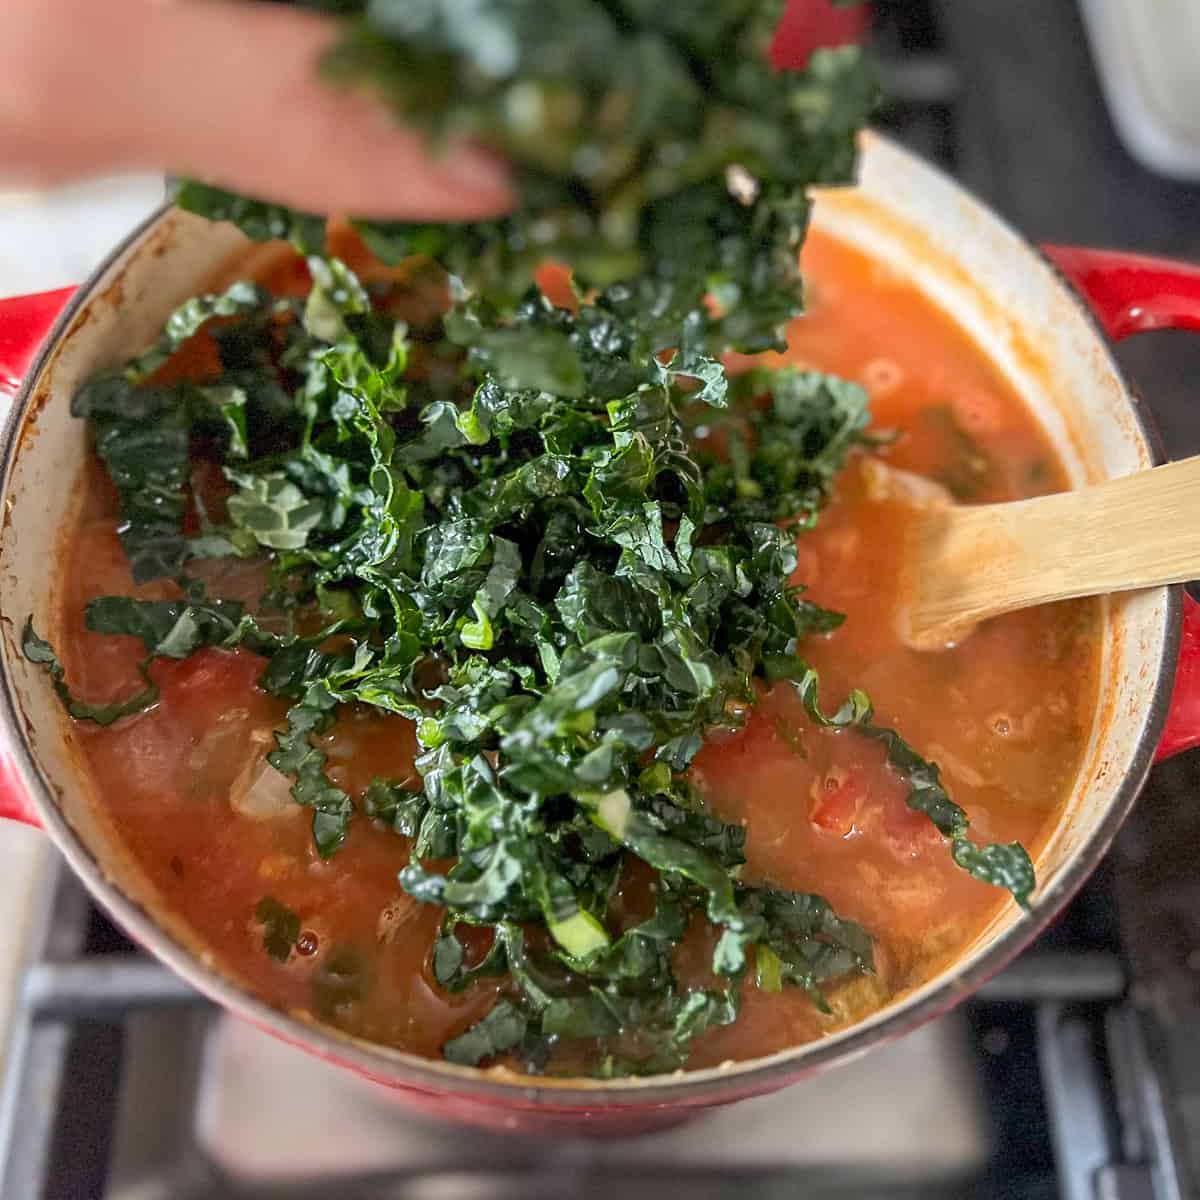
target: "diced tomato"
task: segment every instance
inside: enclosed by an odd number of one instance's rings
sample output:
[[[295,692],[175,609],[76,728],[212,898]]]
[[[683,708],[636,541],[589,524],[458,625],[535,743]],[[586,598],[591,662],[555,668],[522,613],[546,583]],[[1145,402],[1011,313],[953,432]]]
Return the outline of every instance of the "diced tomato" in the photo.
[[[207,647],[183,660],[156,660],[150,672],[161,693],[161,703],[188,726],[201,731],[208,727],[224,712],[232,708],[254,706],[267,698],[255,685],[265,665],[263,658],[243,650],[229,651]]]
[[[261,275],[261,283],[275,296],[302,297],[308,294],[312,282],[306,259],[301,255],[284,251],[271,260]],[[330,229],[330,251],[346,262],[358,244],[357,238],[349,239],[342,230]],[[350,262],[351,269],[356,269],[357,263]]]
[[[164,694],[193,694],[218,688],[245,690],[254,684],[264,665],[263,658],[243,650],[228,651],[209,646],[182,660],[158,660],[155,671],[156,679]]]
[[[858,43],[869,31],[871,16],[869,6],[837,7],[828,0],[790,0],[785,9],[769,50],[771,62],[779,70],[799,70],[806,67],[815,49]]]
[[[556,306],[573,311],[577,310],[579,302],[572,285],[572,276],[569,268],[562,264],[548,261],[540,265],[535,272],[535,280],[545,296]]]
[[[835,768],[830,769],[823,778],[816,779],[814,787],[816,798],[810,814],[811,821],[817,828],[840,837],[845,837],[853,832],[862,802],[866,796],[868,788],[863,772],[856,768]]]
[[[858,832],[903,859],[915,858],[940,847],[941,836],[926,816],[909,808],[906,801],[909,788],[892,772],[884,768],[855,764],[847,766],[833,766],[813,783],[814,801],[809,818],[814,827],[823,833],[842,839]]]

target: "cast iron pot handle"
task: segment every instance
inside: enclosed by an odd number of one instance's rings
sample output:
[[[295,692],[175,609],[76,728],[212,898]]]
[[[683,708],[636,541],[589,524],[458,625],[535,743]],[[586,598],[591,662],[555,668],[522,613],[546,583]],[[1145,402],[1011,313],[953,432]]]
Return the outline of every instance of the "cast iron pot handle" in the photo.
[[[60,312],[76,289],[66,288],[51,292],[0,300],[0,425],[7,418],[8,410],[37,351]],[[25,794],[10,763],[0,754],[0,820],[8,818],[34,825],[40,824],[35,810]]]
[[[1138,333],[1164,329],[1186,329],[1200,331],[1200,266],[1154,257],[1068,246],[1046,245],[1043,250],[1081,294],[1110,338],[1117,341]],[[1200,603],[1185,595],[1181,649],[1168,719],[1156,755],[1158,761],[1200,745]]]

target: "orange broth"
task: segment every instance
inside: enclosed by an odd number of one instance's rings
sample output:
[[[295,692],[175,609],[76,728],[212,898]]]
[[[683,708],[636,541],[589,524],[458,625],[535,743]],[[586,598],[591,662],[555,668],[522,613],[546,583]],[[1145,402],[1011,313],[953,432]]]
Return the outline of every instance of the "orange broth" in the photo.
[[[162,692],[156,707],[106,730],[80,725],[79,735],[104,811],[168,908],[188,924],[226,970],[274,1006],[332,1022],[366,1038],[429,1056],[487,1012],[502,984],[488,980],[455,997],[437,987],[428,960],[442,913],[405,896],[395,878],[407,859],[408,842],[359,816],[339,853],[323,862],[311,846],[310,813],[292,804],[266,821],[232,810],[229,797],[237,776],[268,744],[286,706],[254,687],[261,659],[208,649],[182,662],[157,661],[151,671]],[[1022,841],[1034,855],[1054,826],[1082,759],[1098,696],[1098,608],[1093,601],[1067,603],[994,619],[958,648],[921,654],[901,646],[889,622],[898,575],[903,522],[892,507],[866,499],[860,452],[843,473],[816,528],[799,536],[797,581],[809,584],[808,598],[847,614],[841,629],[803,644],[801,655],[821,672],[823,705],[834,707],[856,686],[869,692],[879,716],[940,767],[950,795],[967,810],[978,841]],[[745,880],[823,894],[840,914],[862,923],[877,939],[876,974],[829,988],[832,1013],[823,1016],[799,988],[764,994],[746,980],[739,1020],[698,1038],[689,1063],[695,1067],[757,1057],[826,1035],[918,984],[960,953],[1008,899],[954,867],[939,834],[904,802],[907,789],[876,741],[812,726],[790,690],[765,694],[740,733],[705,745],[691,771],[718,818],[747,827]],[[1008,500],[1063,489],[1067,482],[1042,432],[989,361],[952,321],[907,284],[840,243],[814,234],[805,249],[810,311],[791,328],[786,359],[862,382],[871,394],[874,429],[898,431],[897,440],[868,451],[895,465],[938,479],[964,501]],[[66,564],[63,646],[71,686],[95,702],[136,691],[140,642],[87,633],[81,611],[90,598],[115,592],[157,599],[178,594],[171,583],[134,586],[115,531],[115,496],[96,464]],[[413,777],[414,731],[401,718],[356,710],[323,739],[334,782],[358,798],[374,776]],[[265,953],[256,907],[267,894],[298,914],[302,949],[282,964]],[[263,583],[261,567],[206,563],[213,594],[254,600]],[[697,922],[678,952],[677,968],[686,982],[705,983],[713,931]],[[613,916],[645,906],[645,881],[630,873]],[[202,374],[207,360],[202,342],[168,369]],[[275,270],[269,284],[303,286],[302,268]],[[361,998],[343,986],[348,970],[368,980]],[[550,1064],[566,1073],[587,1064],[574,1053]]]

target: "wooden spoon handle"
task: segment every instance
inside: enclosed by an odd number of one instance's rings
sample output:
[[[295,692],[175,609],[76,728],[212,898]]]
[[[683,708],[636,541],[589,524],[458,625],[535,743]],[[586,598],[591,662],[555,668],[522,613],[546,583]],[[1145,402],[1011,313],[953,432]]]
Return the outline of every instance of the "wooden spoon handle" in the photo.
[[[911,614],[914,632],[971,624],[993,615],[1050,601],[1183,582],[1200,577],[1200,455],[1088,488],[1019,502],[942,510],[922,522],[916,562],[920,562],[920,577],[914,580],[915,601]]]

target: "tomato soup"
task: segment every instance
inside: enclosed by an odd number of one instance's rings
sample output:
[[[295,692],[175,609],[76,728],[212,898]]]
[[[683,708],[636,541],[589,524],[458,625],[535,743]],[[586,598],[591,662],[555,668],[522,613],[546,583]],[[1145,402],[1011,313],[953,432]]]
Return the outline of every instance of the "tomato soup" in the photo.
[[[796,580],[808,586],[807,598],[847,616],[836,632],[808,637],[799,652],[821,674],[822,702],[829,711],[856,687],[871,695],[878,717],[941,768],[943,780],[982,841],[1020,841],[1035,855],[1054,826],[1081,762],[1097,701],[1099,605],[1088,600],[998,617],[955,648],[923,654],[904,647],[893,629],[904,514],[872,498],[862,463],[871,456],[938,481],[962,503],[1015,499],[1063,489],[1067,480],[1042,432],[1003,378],[954,323],[907,284],[836,241],[814,234],[805,251],[810,311],[791,327],[787,360],[860,382],[871,395],[874,443],[852,455],[814,529],[799,534]],[[396,877],[408,860],[408,841],[360,816],[335,857],[323,860],[313,849],[309,814],[288,800],[288,781],[262,760],[287,706],[254,686],[263,663],[249,652],[208,649],[182,661],[157,660],[150,669],[161,696],[155,707],[106,728],[80,727],[79,736],[103,811],[167,908],[184,920],[223,968],[272,1005],[428,1057],[489,1012],[504,981],[487,978],[454,995],[437,986],[430,958],[442,911],[402,892]],[[695,1040],[689,1067],[754,1058],[827,1035],[919,984],[963,951],[1009,897],[956,869],[931,822],[906,806],[907,784],[888,764],[881,743],[812,724],[792,689],[765,690],[740,731],[708,740],[689,772],[717,818],[746,828],[746,881],[819,894],[876,938],[875,973],[828,987],[826,1013],[800,988],[768,993],[744,981],[740,1018]],[[116,497],[97,464],[66,560],[60,644],[71,686],[95,703],[120,698],[139,686],[140,642],[86,632],[82,606],[100,595],[178,596],[172,582],[135,586],[117,536]],[[320,738],[331,780],[357,801],[376,775],[413,782],[414,728],[400,717],[357,708]],[[203,565],[211,594],[254,602],[264,587],[264,569],[254,562],[217,560]],[[676,952],[680,979],[702,985],[709,975],[714,931],[697,920]],[[631,872],[613,897],[615,910],[645,908],[645,880]],[[266,953],[273,922],[287,919],[294,953]],[[548,1068],[567,1074],[586,1065],[567,1054]],[[203,370],[202,349],[174,370]],[[200,467],[193,485],[203,494],[208,484]]]

